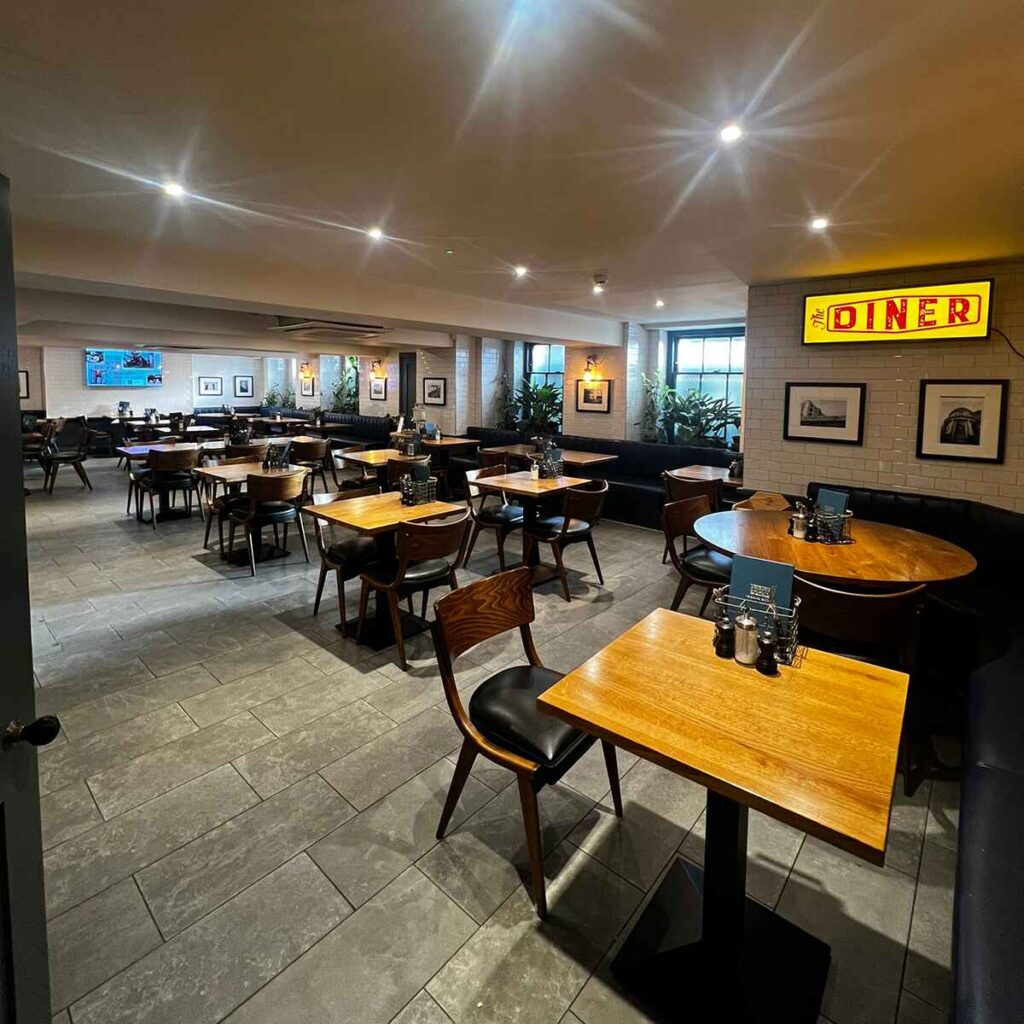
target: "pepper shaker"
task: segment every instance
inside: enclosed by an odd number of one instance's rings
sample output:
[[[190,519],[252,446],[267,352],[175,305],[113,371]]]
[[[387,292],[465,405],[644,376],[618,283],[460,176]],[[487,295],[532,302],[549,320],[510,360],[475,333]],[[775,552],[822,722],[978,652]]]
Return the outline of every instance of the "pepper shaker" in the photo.
[[[718,657],[732,659],[735,654],[735,628],[727,614],[723,614],[716,622],[714,642],[715,653]]]
[[[735,660],[741,664],[748,665],[755,664],[758,654],[758,644],[757,637],[758,629],[756,621],[744,604],[734,621],[735,639]]]

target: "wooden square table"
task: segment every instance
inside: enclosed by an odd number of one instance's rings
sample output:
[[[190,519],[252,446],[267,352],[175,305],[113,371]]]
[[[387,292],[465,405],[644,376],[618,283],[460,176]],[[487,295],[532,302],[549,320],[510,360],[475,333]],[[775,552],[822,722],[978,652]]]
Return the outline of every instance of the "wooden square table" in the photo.
[[[153,443],[134,445],[128,445],[115,448],[116,453],[123,456],[130,461],[145,461],[151,451],[165,452],[197,449],[201,447],[205,450],[207,446],[189,442],[181,442],[177,443]]]
[[[590,484],[589,479],[567,476],[533,480],[529,471],[521,471],[477,479],[473,485],[483,491],[514,496],[522,502],[524,511],[523,563],[531,568],[531,582],[533,586],[538,586],[557,577],[557,569],[540,561],[539,544],[527,545],[525,527],[537,520],[539,507],[546,500],[559,497],[568,488]]]
[[[611,967],[624,986],[666,1019],[679,1020],[682,1006],[694,1021],[816,1022],[830,962],[829,946],[745,896],[748,808],[752,808],[878,865],[883,862],[907,687],[906,674],[802,647],[796,664],[771,677],[713,654],[713,623],[658,608],[537,698],[540,709],[708,788],[704,871],[676,860]]]
[[[219,435],[223,433],[223,429],[209,425],[199,424],[195,424],[182,428],[183,432],[187,434],[215,434]],[[171,430],[170,426],[158,426],[156,429],[159,434],[170,434]]]
[[[565,464],[584,469],[588,467],[604,464],[615,460],[619,457],[613,454],[597,453],[562,449],[562,460]]]
[[[305,506],[301,512],[319,521],[348,528],[375,540],[378,561],[393,562],[395,558],[394,536],[400,524],[434,519],[463,512],[465,507],[440,500],[409,506],[402,504],[400,492],[387,492],[382,494],[343,499],[325,504]],[[394,629],[386,602],[374,593],[374,614],[368,617],[361,642],[378,651],[395,643]],[[409,612],[402,612],[402,636],[408,638],[425,631],[430,626],[425,620]],[[347,636],[356,637],[359,617],[346,621],[337,623],[336,628]]]
[[[477,440],[469,438],[452,436],[443,436],[440,440],[424,438],[420,443],[424,447],[442,450],[447,449],[453,449],[463,447],[472,447],[477,446],[481,443]]]
[[[667,471],[669,476],[679,479],[694,481],[708,481],[719,480],[724,488],[737,489],[743,487],[743,481],[741,477],[730,477],[728,468],[703,465],[692,465],[685,467]]]

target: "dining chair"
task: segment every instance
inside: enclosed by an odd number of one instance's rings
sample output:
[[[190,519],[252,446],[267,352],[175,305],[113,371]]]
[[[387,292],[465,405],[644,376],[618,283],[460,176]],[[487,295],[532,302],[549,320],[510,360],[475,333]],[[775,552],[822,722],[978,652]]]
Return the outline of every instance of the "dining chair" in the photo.
[[[116,452],[117,449],[128,445],[128,435],[124,424],[119,421],[113,421],[110,426],[109,431],[112,450]],[[122,454],[118,454],[116,468],[121,469],[130,469],[130,460]]]
[[[318,474],[323,484],[323,489],[326,493],[328,489],[326,474],[326,466],[331,451],[328,440],[321,440],[293,441],[291,445],[289,459],[291,463],[308,469],[308,492],[311,496],[315,490]]]
[[[508,458],[506,454],[502,452],[490,452],[479,449],[478,456],[481,467],[486,468],[501,466],[508,472],[507,462]]]
[[[682,479],[670,475],[666,470],[661,473],[665,496],[665,502],[669,503],[703,495],[708,496],[711,512],[718,512],[721,508],[722,480],[703,481]],[[663,553],[662,565],[668,561],[669,550],[666,543]],[[686,550],[686,541],[684,537],[684,553]]]
[[[525,560],[529,561],[534,547],[541,542],[550,544],[555,561],[564,599],[570,603],[571,597],[562,554],[565,548],[575,543],[586,542],[600,583],[604,582],[593,537],[593,531],[600,521],[600,515],[609,487],[606,480],[593,480],[584,485],[566,489],[562,514],[544,517],[523,526],[526,543],[524,550]]]
[[[43,490],[52,495],[60,466],[71,466],[85,486],[92,492],[92,486],[84,466],[94,432],[85,425],[84,419],[62,424],[63,431],[55,431],[39,452],[38,460],[44,471]]]
[[[263,457],[267,450],[267,445],[245,443],[243,444],[238,444],[230,442],[225,445],[225,453],[228,458],[244,457],[251,461],[262,461]]]
[[[466,492],[466,501],[470,514],[472,526],[465,553],[461,560],[462,567],[466,567],[480,532],[485,529],[495,530],[499,564],[502,571],[506,569],[504,550],[505,538],[515,530],[523,527],[524,511],[521,507],[509,504],[504,495],[499,496],[489,492],[484,492],[476,485],[476,481],[505,474],[507,470],[503,463],[474,470],[467,470],[465,474]],[[495,498],[494,502],[488,505],[488,498]]]
[[[378,562],[368,567],[361,575],[362,587],[360,597],[358,639],[362,637],[370,591],[374,590],[387,601],[395,634],[398,662],[403,670],[408,670],[399,602],[421,592],[423,596],[422,616],[426,617],[427,601],[430,589],[447,584],[454,591],[457,587],[456,568],[463,544],[470,513],[466,510],[457,517],[433,522],[399,524],[396,536],[396,560],[392,562]]]
[[[312,516],[317,547],[321,562],[320,572],[316,590],[313,614],[318,614],[327,574],[333,570],[336,574],[340,622],[343,626],[347,620],[344,583],[356,578],[377,558],[377,547],[374,538],[356,535],[335,542],[331,538],[334,525]],[[341,490],[312,496],[312,505],[319,506],[355,498],[378,495],[381,488],[375,483],[362,489]]]
[[[906,672],[910,678],[898,758],[906,797],[912,795],[926,775],[930,740],[929,717],[926,710],[927,696],[915,683],[914,674],[926,587],[922,585],[886,592],[850,591],[827,586],[794,574],[793,595],[799,598],[799,642],[805,645]]]
[[[152,528],[156,531],[157,521],[154,506],[154,495],[167,495],[170,500],[176,492],[181,492],[184,496],[187,512],[191,514],[193,496],[196,492],[193,471],[198,464],[198,449],[184,448],[166,451],[150,450],[147,459],[148,474],[135,474],[137,513],[141,515],[141,502],[143,495],[148,496]]]
[[[288,526],[294,522],[297,526],[306,562],[310,561],[307,542],[299,509],[299,502],[305,491],[305,469],[272,476],[249,474],[246,483],[246,494],[228,502],[229,541],[228,558],[232,555],[236,528],[241,527],[245,535],[251,575],[256,577],[256,558],[253,536],[266,527],[273,527],[276,542],[287,554]],[[279,535],[279,529],[283,525],[283,541]]]
[[[710,502],[707,494],[668,503],[663,507],[662,518],[666,546],[673,565],[681,577],[670,610],[677,611],[689,587],[696,584],[707,588],[700,611],[702,617],[711,598],[713,589],[729,583],[731,577],[732,559],[703,545],[687,549],[687,538],[693,534],[694,522],[710,513]],[[679,552],[676,542],[679,538],[683,538],[683,553]]]
[[[423,464],[430,465],[430,456],[425,456],[417,458],[400,460],[389,458],[386,465],[386,490],[391,491],[398,489],[399,480],[403,477],[410,474],[413,465]]]
[[[243,484],[239,483],[229,483],[199,474],[199,492],[206,522],[203,545],[204,549],[208,548],[210,534],[214,518],[218,521],[219,550],[222,557],[224,552],[224,537],[223,526],[228,516],[229,502],[239,497]],[[251,463],[252,459],[247,456],[215,458],[206,457],[202,459],[204,465],[209,466],[239,465]],[[218,487],[224,487],[224,494],[217,495]]]
[[[543,667],[530,632],[535,616],[530,570],[524,566],[471,583],[444,596],[435,603],[434,645],[448,707],[464,739],[436,833],[438,840],[442,840],[478,754],[516,774],[531,869],[531,896],[540,920],[548,917],[537,796],[542,787],[557,783],[594,744],[597,739],[538,709],[537,698],[563,677],[562,673]],[[456,680],[453,663],[474,646],[518,627],[528,664],[503,669],[478,684],[466,708]],[[615,815],[623,815],[615,746],[601,740]]]
[[[361,445],[352,445],[334,450],[332,461],[335,483],[343,490],[352,489],[361,490],[367,487],[378,485],[376,473],[371,471],[368,467],[360,463],[350,464],[343,457],[348,453],[364,452],[365,448]],[[336,472],[339,458],[341,462],[340,469],[356,468],[359,472],[359,476],[354,478],[343,478],[339,484]]]

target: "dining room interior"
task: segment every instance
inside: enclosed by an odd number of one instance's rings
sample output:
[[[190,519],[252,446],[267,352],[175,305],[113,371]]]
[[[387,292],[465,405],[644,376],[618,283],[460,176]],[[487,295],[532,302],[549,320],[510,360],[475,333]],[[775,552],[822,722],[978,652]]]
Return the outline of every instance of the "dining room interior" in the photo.
[[[509,0],[96,9],[45,0],[11,5],[0,50],[0,457],[15,480],[3,513],[5,702],[0,749],[0,1024],[670,1024],[1010,1024],[1024,1019],[1024,600],[1024,225],[1015,124],[1024,90],[1024,21],[1011,2],[896,4],[681,5],[629,0]]]

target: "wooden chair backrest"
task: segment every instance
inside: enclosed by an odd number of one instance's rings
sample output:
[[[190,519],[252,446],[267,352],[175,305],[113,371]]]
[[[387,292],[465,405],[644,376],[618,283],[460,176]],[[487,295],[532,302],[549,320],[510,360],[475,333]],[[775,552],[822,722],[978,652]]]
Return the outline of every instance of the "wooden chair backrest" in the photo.
[[[261,445],[241,444],[227,443],[225,451],[229,458],[239,457],[243,457],[251,461],[256,460],[262,461],[263,456],[266,450],[266,446]]]
[[[400,478],[411,473],[411,467],[415,464],[427,464],[429,467],[430,459],[428,455],[420,458],[403,460],[391,459],[388,460],[386,468],[386,479],[388,490],[393,489],[397,487]]]
[[[400,524],[397,531],[396,544],[399,565],[398,580],[403,577],[406,566],[416,562],[450,556],[461,550],[470,513],[466,510],[458,515],[434,522],[408,523]]]
[[[246,491],[250,499],[250,506],[267,501],[291,501],[297,498],[303,493],[306,471],[302,470],[265,476],[261,474],[248,474]]]
[[[711,511],[716,511],[720,508],[721,502],[722,482],[718,480],[703,481],[679,479],[663,472],[662,477],[668,503],[705,495],[709,498]]]
[[[181,472],[195,468],[198,464],[198,457],[199,453],[197,449],[182,448],[177,450],[165,451],[151,450],[148,454],[147,463],[150,469],[156,472]]]
[[[476,480],[503,475],[507,472],[507,468],[503,463],[488,466],[478,469],[467,470],[465,474],[466,492],[466,501],[471,513],[475,516],[486,500],[494,492],[485,492],[475,485]],[[479,506],[473,505],[475,501],[482,497]]]
[[[380,493],[380,485],[373,484],[363,488],[317,494],[313,494],[306,505],[319,506],[349,499],[376,495]],[[324,534],[325,528],[329,528],[333,525],[318,518],[312,517],[318,549],[322,558],[326,558],[326,543]]]
[[[693,533],[694,523],[703,516],[709,514],[711,510],[709,498],[705,495],[699,496],[665,504],[662,511],[662,525],[668,551],[677,570],[683,572],[680,558],[675,546],[675,541],[681,536],[684,540]]]
[[[485,468],[500,466],[505,467],[507,463],[508,456],[502,452],[489,452],[480,450],[478,456],[481,466]]]
[[[878,593],[843,591],[794,575],[793,595],[800,598],[799,615],[800,627],[842,642],[900,649],[903,666],[909,669],[916,640],[919,616],[926,588],[921,585],[895,592]]]
[[[609,487],[607,481],[601,480],[593,480],[589,484],[567,489],[565,493],[564,510],[565,527],[567,528],[569,519],[579,519],[595,527],[600,521],[600,516]]]
[[[204,464],[208,466],[219,466],[244,464],[253,461],[249,456],[218,457],[220,453],[205,455],[203,459]]]
[[[291,447],[291,459],[296,462],[320,462],[327,456],[329,449],[329,442],[325,439],[315,441],[293,441]]]

